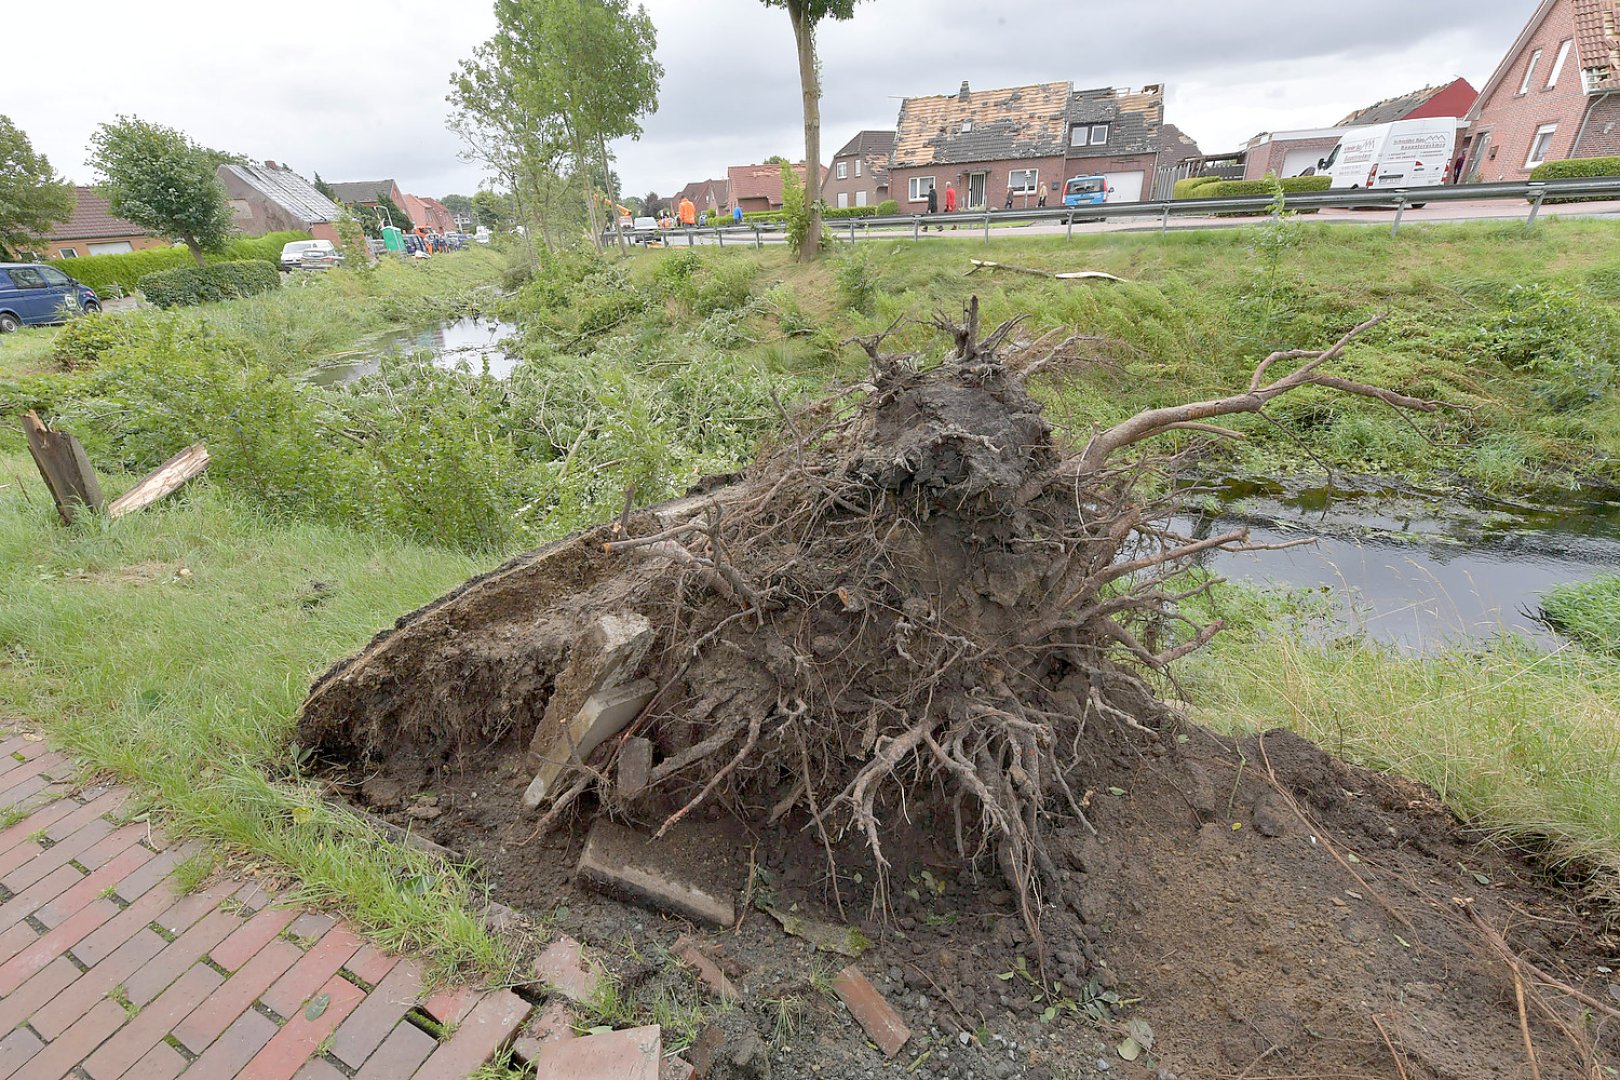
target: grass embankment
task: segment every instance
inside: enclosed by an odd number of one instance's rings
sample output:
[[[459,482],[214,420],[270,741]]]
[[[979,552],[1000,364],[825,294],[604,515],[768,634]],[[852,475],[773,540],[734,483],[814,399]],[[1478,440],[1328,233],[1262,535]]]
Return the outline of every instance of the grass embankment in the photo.
[[[1562,585],[1550,591],[1542,600],[1542,615],[1549,623],[1593,652],[1620,659],[1620,575],[1606,575],[1589,581]]]

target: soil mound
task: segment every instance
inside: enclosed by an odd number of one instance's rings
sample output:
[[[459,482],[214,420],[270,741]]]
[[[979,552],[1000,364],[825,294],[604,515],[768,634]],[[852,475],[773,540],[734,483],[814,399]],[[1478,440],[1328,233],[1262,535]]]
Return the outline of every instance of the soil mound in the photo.
[[[855,955],[912,1030],[893,1067],[921,1077],[1074,1076],[1145,1069],[1144,1076],[1594,1076],[1610,1015],[1594,932],[1511,857],[1470,843],[1424,791],[1353,771],[1286,734],[1234,745],[1188,726],[1160,701],[1170,665],[1220,629],[1192,621],[1177,605],[1210,586],[1184,573],[1197,554],[1246,537],[1177,537],[1142,495],[1149,465],[1112,463],[1112,453],[1161,432],[1260,407],[1279,392],[1315,384],[1420,409],[1434,404],[1321,374],[1355,333],[1323,353],[1268,357],[1244,395],[1136,416],[1066,457],[1023,384],[1064,350],[1046,339],[1003,350],[1012,324],[982,338],[971,308],[942,364],[926,369],[869,341],[870,382],[785,419],[786,433],[739,479],[526,554],[404,619],[316,682],[300,720],[300,740],[332,762],[360,803],[480,861],[505,903],[548,912],[589,944],[676,937],[640,909],[579,892],[571,880],[593,817],[638,827],[666,873],[691,885],[685,914],[740,900],[721,951],[744,1002],[728,1023],[756,1027],[763,1050],[710,1076],[865,1076],[883,1062],[825,993],[829,957]],[[649,999],[682,978],[631,947],[612,954],[621,984]],[[1292,359],[1303,364],[1269,384],[1266,369]]]

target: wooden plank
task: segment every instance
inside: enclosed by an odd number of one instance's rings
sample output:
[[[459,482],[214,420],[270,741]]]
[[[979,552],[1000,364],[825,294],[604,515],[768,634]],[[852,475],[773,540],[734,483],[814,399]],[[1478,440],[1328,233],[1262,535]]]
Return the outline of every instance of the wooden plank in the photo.
[[[69,433],[49,429],[32,410],[23,415],[22,424],[29,450],[53,499],[64,524],[72,524],[82,509],[102,510],[104,500],[96,474],[78,440]]]
[[[108,505],[106,509],[109,518],[114,519],[152,504],[172,493],[207,468],[210,459],[205,444],[197,443],[178,453]]]

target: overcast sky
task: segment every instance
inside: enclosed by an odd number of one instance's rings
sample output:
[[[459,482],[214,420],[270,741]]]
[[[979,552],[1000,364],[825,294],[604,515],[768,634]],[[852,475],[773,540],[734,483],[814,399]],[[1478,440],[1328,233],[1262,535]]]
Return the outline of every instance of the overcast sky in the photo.
[[[484,177],[458,158],[458,141],[445,130],[445,93],[454,64],[493,30],[493,15],[484,0],[392,0],[360,6],[317,0],[282,0],[266,7],[220,5],[213,0],[75,0],[69,6],[10,0],[4,16],[9,76],[0,105],[65,176],[88,183],[84,148],[95,125],[122,112],[181,128],[205,144],[291,165],[333,181],[391,178],[419,196],[472,192]],[[964,78],[979,88],[1071,79],[1078,87],[1167,85],[1167,116],[1209,152],[1231,149],[1259,131],[1326,126],[1358,106],[1461,74],[1481,87],[1535,6],[1535,0],[1375,0],[1282,4],[1261,0],[1167,0],[1094,4],[1064,0],[868,0],[852,22],[827,25],[819,37],[824,76],[823,160],[860,128],[892,128],[902,96],[954,92]],[[669,193],[690,180],[723,176],[726,165],[757,162],[774,153],[802,157],[797,70],[788,16],[755,0],[648,0],[666,73],[658,112],[646,122],[643,139],[615,146],[627,194]]]

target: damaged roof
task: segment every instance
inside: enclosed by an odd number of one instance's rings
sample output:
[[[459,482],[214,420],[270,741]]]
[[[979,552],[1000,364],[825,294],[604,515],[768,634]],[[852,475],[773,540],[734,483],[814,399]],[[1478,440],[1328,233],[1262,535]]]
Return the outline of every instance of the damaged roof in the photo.
[[[1071,83],[1057,82],[972,92],[965,81],[957,94],[906,98],[901,105],[892,160],[895,167],[905,167],[1056,156],[1066,153]]]
[[[1428,87],[1386,99],[1351,113],[1338,122],[1335,127],[1365,126],[1401,120],[1425,104],[1432,98],[1446,88],[1448,84]]]
[[[245,186],[255,190],[294,218],[307,224],[335,222],[341,212],[337,206],[300,175],[286,167],[250,164],[228,164],[219,166],[219,173],[232,175]]]
[[[1070,158],[1098,157],[1157,152],[1163,135],[1163,91],[1161,86],[1149,86],[1140,91],[1101,88],[1076,91],[1071,95],[1068,118],[1069,125],[1109,124],[1108,140],[1105,144],[1078,146],[1066,150]]]
[[[834,159],[859,155],[864,157],[878,155],[887,157],[894,148],[896,140],[896,132],[891,130],[862,130],[834,155]]]
[[[1575,13],[1577,48],[1580,66],[1583,71],[1606,71],[1606,75],[1594,78],[1589,85],[1591,89],[1620,87],[1620,9],[1620,0],[1575,0]]]

